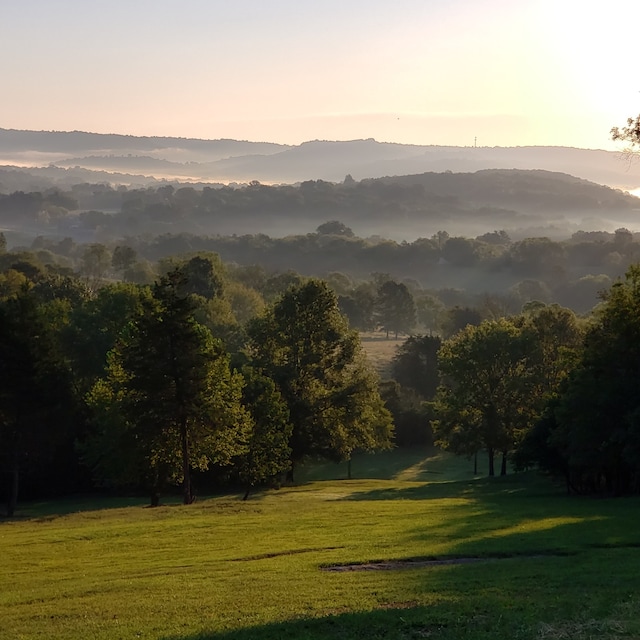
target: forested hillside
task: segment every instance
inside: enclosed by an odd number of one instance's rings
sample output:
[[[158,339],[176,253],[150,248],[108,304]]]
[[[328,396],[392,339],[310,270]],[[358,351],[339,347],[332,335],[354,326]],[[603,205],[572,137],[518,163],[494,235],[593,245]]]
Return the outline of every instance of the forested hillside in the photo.
[[[347,174],[359,179],[428,172],[474,172],[487,169],[539,169],[570,174],[602,184],[630,189],[640,186],[640,166],[622,161],[618,153],[604,150],[541,146],[501,147],[465,147],[385,143],[370,139],[342,141],[312,140],[296,146],[234,140],[208,140],[162,137],[142,137],[81,132],[0,130],[0,164],[27,167],[49,167],[42,172],[65,181],[65,168],[83,172],[87,181],[108,180],[108,172],[99,177],[91,171],[110,172],[123,175],[113,178],[127,184],[142,184],[153,177],[208,182],[234,182],[295,183],[308,180],[340,181]],[[128,178],[124,174],[136,174],[136,179]]]
[[[31,235],[67,235],[85,240],[116,240],[126,236],[167,233],[225,234],[266,233],[278,236],[309,232],[328,220],[340,220],[363,237],[376,235],[406,241],[431,236],[441,229],[453,235],[473,236],[503,228],[513,237],[540,235],[566,237],[578,230],[612,230],[636,220],[639,200],[623,192],[562,174],[541,171],[489,170],[470,174],[432,173],[357,181],[348,176],[338,184],[315,179],[296,185],[269,186],[255,182],[245,185],[213,185],[187,186],[182,184],[135,188],[82,182],[63,188],[40,184],[38,176],[26,179],[24,172],[0,171],[0,224],[9,231]]]
[[[355,452],[437,443],[469,456],[486,451],[494,474],[494,456],[500,456],[502,474],[513,464],[538,466],[565,478],[572,491],[636,492],[638,472],[632,458],[634,432],[633,357],[627,362],[624,376],[611,376],[612,391],[589,407],[594,420],[586,452],[568,408],[587,394],[608,351],[633,354],[635,287],[640,238],[623,226],[607,231],[578,230],[559,239],[540,234],[517,237],[506,224],[547,225],[559,217],[613,216],[634,220],[637,198],[559,173],[511,170],[456,174],[431,174],[335,183],[311,180],[296,186],[159,186],[140,188],[84,183],[65,188],[0,193],[0,451],[8,514],[14,513],[20,495],[35,496],[94,490],[146,492],[153,505],[178,485],[187,504],[202,487],[242,486],[246,498],[257,488],[293,479],[297,466],[309,457],[348,462]],[[361,345],[359,333],[403,340],[383,381],[379,380]],[[349,224],[371,229],[378,225],[430,230],[411,242],[357,235]],[[608,400],[619,392],[620,423],[626,425],[613,444],[601,422]],[[224,235],[225,226],[256,229],[273,223],[288,229],[279,237],[256,232]],[[608,462],[598,467],[591,456],[598,447],[608,448]],[[8,182],[25,177],[19,172],[2,174]],[[480,233],[455,234],[455,226]],[[298,224],[307,231],[292,234]]]
[[[42,238],[32,250],[8,250],[0,235],[0,435],[2,476],[11,515],[20,497],[94,490],[147,492],[153,505],[179,484],[186,504],[194,499],[198,487],[242,486],[247,497],[255,488],[293,478],[296,465],[310,457],[349,462],[353,453],[398,445],[420,447],[435,442],[469,456],[488,452],[492,474],[494,456],[500,455],[502,474],[514,463],[523,466],[539,465],[552,474],[563,476],[573,491],[627,493],[639,487],[634,455],[636,398],[634,363],[638,268],[630,266],[626,281],[613,282],[607,277],[583,278],[564,289],[565,295],[591,292],[585,311],[599,301],[597,291],[611,289],[600,307],[584,318],[552,301],[561,292],[550,285],[559,272],[551,269],[548,282],[526,278],[505,294],[476,294],[450,289],[428,290],[380,272],[361,282],[334,271],[323,281],[290,271],[269,271],[257,264],[225,264],[217,254],[201,250],[165,255],[156,264],[144,259],[130,245],[76,244],[68,239],[48,246]],[[388,380],[378,380],[354,329],[405,339],[398,350]],[[631,232],[620,229],[616,234],[583,243],[620,256],[635,245]],[[503,247],[504,255],[537,255],[537,245],[554,246],[549,240],[517,245],[498,233],[476,243]],[[570,406],[589,406],[590,440]],[[605,426],[613,397],[621,426],[614,435]],[[597,381],[603,366],[624,367],[623,373],[607,377],[606,387]],[[328,231],[349,235],[340,223],[330,223],[315,235],[326,238]],[[454,240],[442,234],[429,242],[446,247]],[[526,267],[545,269],[546,259]],[[608,448],[606,462],[595,452]]]

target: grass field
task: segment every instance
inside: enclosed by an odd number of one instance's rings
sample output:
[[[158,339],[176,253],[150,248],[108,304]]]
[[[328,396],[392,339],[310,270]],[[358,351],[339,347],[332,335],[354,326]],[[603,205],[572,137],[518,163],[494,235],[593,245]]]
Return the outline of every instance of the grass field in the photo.
[[[262,493],[244,503],[235,495],[202,499],[190,506],[169,505],[154,509],[145,508],[143,500],[62,501],[24,506],[17,519],[0,522],[0,638],[93,639],[160,638],[166,640],[365,639],[535,639],[640,638],[640,500],[568,498],[561,489],[530,473],[491,479],[471,477],[471,463],[437,452],[395,452],[354,460],[355,480],[344,480],[345,467],[332,465],[308,467],[297,486]],[[392,570],[326,571],[327,566],[359,565],[384,560],[415,561]],[[460,564],[420,565],[417,560],[467,558]]]
[[[403,344],[408,336],[399,336],[398,340],[391,335],[387,340],[385,332],[367,332],[360,334],[360,340],[369,362],[383,380],[387,379],[391,377],[391,370],[392,360],[395,355],[397,347]]]

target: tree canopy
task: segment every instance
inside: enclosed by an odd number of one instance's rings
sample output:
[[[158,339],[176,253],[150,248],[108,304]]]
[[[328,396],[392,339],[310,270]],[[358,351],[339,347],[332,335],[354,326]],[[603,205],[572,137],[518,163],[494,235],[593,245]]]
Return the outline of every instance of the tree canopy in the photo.
[[[183,294],[185,277],[181,270],[176,269],[160,279],[154,287],[152,298],[144,301],[144,310],[112,353],[106,377],[98,382],[89,399],[95,410],[99,426],[97,452],[109,450],[100,440],[117,430],[139,454],[139,468],[152,489],[152,501],[157,502],[159,491],[165,481],[181,479],[183,487],[183,502],[188,505],[194,497],[191,481],[191,468],[206,469],[211,462],[228,463],[245,449],[250,417],[241,403],[242,377],[230,370],[228,357],[206,328],[196,322],[194,315],[196,306],[191,294]],[[114,414],[114,404],[121,418]]]
[[[495,321],[486,321],[478,326],[469,326],[444,343],[439,355],[439,367],[442,378],[442,385],[436,399],[439,418],[436,431],[442,443],[462,453],[471,454],[484,447],[489,457],[489,474],[494,476],[494,452],[503,452],[502,473],[506,473],[506,454],[513,449],[523,430],[528,426],[537,405],[535,381],[528,365],[527,339],[511,321],[503,319]]]
[[[293,465],[307,456],[318,456],[334,460],[347,460],[356,449],[370,450],[389,446],[392,432],[391,419],[379,396],[376,379],[366,364],[357,334],[349,329],[339,310],[335,293],[322,281],[311,280],[290,289],[271,307],[249,325],[250,350],[256,365],[276,382],[288,406],[293,427],[290,443]]]
[[[595,322],[587,332],[582,356],[572,372],[562,393],[550,406],[545,417],[529,441],[529,453],[534,460],[549,471],[564,474],[571,489],[580,492],[603,491],[618,494],[640,490],[640,344],[640,266],[630,267],[625,279],[616,282],[604,296],[604,302],[598,311]]]

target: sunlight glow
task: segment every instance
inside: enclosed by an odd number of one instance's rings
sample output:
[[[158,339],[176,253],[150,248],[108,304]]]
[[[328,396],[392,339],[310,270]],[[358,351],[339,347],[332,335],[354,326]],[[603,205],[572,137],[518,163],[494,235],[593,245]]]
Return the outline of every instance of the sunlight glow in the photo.
[[[5,99],[0,104],[0,125],[6,128],[72,130],[150,135],[261,140],[296,144],[306,140],[372,138],[409,144],[470,145],[476,137],[485,145],[564,145],[615,149],[608,132],[640,108],[635,66],[634,4],[629,0],[589,3],[572,0],[526,0],[516,3],[505,0],[398,1],[392,5],[376,0],[365,5],[328,0],[322,7],[277,0],[267,5],[253,0],[240,0],[231,6],[218,1],[186,0],[178,6],[171,0],[133,3],[111,0],[108,13],[79,0],[51,3],[40,0],[26,0],[1,8],[3,23],[12,25],[0,42],[0,55],[10,62],[3,77]]]

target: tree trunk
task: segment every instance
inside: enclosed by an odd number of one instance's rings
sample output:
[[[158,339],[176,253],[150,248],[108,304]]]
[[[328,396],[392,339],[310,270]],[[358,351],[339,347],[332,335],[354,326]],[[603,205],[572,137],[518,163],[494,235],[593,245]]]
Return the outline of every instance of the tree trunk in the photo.
[[[160,474],[158,469],[156,465],[153,470],[153,477],[152,482],[150,486],[150,500],[149,507],[155,507],[159,506],[160,502]]]
[[[495,476],[494,461],[494,452],[493,448],[489,448],[488,450],[489,468],[489,476],[491,477]]]
[[[352,478],[352,472],[351,457],[349,457],[347,461],[347,476],[350,481]]]
[[[476,476],[478,475],[478,453],[476,450],[474,453],[474,472],[473,470],[474,476]]]
[[[7,516],[12,517],[14,516],[18,501],[19,481],[19,464],[16,457],[11,472],[11,482],[7,504]]]
[[[182,456],[183,478],[183,504],[187,505],[193,502],[190,473],[190,458],[189,454],[186,418],[183,417],[180,429]]]
[[[503,451],[502,454],[501,471],[500,475],[502,476],[506,476],[507,474],[507,451]]]
[[[291,459],[291,465],[289,470],[287,470],[285,479],[286,483],[293,484],[294,482],[294,475],[295,461]]]
[[[250,494],[252,488],[251,484],[247,484],[246,489],[244,495],[242,499],[243,501],[247,501]]]

